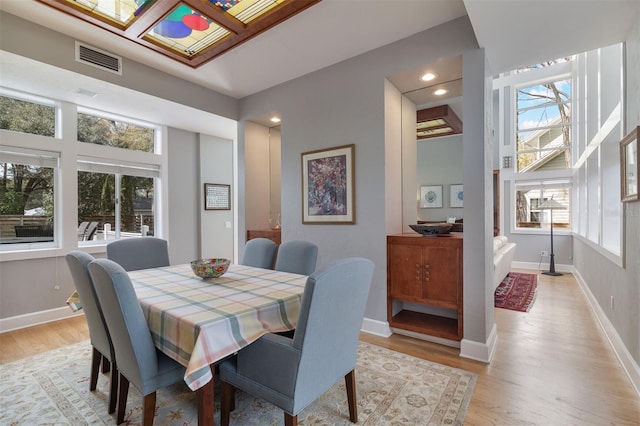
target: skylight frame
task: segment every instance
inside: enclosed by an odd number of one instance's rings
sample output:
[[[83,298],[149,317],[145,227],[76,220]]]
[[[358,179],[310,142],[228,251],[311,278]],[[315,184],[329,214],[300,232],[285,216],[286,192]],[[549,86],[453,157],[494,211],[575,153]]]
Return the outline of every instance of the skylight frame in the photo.
[[[36,0],[39,2],[67,14],[96,26],[146,47],[156,52],[193,68],[197,68],[230,50],[314,5],[322,0],[260,0],[268,2],[274,1],[275,5],[266,9],[265,13],[244,23],[215,4],[215,0],[150,0],[139,8],[137,16],[125,23],[92,12],[87,8],[79,5],[73,0]],[[162,21],[180,4],[184,5],[201,14],[230,33],[209,46],[195,51],[184,51],[177,50],[169,44],[154,39],[147,34]]]

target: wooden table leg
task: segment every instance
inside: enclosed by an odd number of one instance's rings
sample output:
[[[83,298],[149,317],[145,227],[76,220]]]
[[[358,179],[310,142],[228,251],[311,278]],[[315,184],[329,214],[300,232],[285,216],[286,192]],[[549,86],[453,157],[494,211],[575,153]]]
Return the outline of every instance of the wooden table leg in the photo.
[[[198,426],[214,426],[214,389],[213,366],[212,368],[212,379],[207,384],[196,390],[197,398],[198,422]]]

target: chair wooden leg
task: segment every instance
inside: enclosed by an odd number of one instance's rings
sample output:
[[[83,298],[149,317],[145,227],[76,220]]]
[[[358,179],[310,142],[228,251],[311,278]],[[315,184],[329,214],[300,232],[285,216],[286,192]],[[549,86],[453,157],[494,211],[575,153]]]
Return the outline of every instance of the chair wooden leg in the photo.
[[[353,370],[345,376],[345,382],[347,393],[350,421],[353,423],[357,423],[357,404],[356,391],[355,370]]]
[[[107,358],[103,356],[102,359],[102,373],[105,374],[109,372],[110,370],[111,363],[110,362]]]
[[[228,383],[222,381],[221,397],[220,416],[220,420],[221,426],[228,426],[230,419],[230,412],[235,410],[235,387]]]
[[[155,414],[156,396],[156,392],[152,392],[144,397],[143,412],[143,426],[152,426]]]
[[[116,409],[118,392],[118,378],[119,374],[115,361],[112,366],[112,369],[110,381],[109,401],[109,405],[108,412],[109,414],[113,413]]]
[[[116,424],[120,424],[124,421],[124,417],[125,413],[129,387],[129,381],[121,374],[119,374],[119,384],[117,413]]]
[[[92,356],[92,360],[90,378],[90,392],[96,390],[98,377],[102,355],[95,347],[93,347]]]
[[[284,420],[285,426],[297,426],[297,416],[292,416],[285,412],[284,415]]]

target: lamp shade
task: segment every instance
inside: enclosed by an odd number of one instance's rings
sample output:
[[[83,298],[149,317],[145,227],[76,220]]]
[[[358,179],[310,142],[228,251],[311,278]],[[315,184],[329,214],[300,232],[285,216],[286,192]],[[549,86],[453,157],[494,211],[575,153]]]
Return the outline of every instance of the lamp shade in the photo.
[[[544,210],[553,210],[557,209],[559,210],[563,210],[567,209],[566,207],[556,201],[552,198],[539,205],[537,209]]]

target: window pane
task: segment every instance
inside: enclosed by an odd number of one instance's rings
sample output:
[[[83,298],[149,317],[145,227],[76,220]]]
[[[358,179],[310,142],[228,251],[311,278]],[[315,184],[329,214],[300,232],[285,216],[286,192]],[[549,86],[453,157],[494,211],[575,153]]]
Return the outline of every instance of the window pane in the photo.
[[[4,244],[50,242],[54,240],[54,169],[49,167],[11,163],[0,163],[0,235],[0,243]]]
[[[115,230],[115,175],[102,173],[88,172],[84,172],[78,171],[78,214],[79,226],[86,227],[80,231],[78,237],[79,241],[88,240],[104,239],[104,230],[105,224],[109,224]]]
[[[89,235],[88,229],[83,234],[79,234],[79,240],[114,239],[118,233],[121,238],[155,234],[154,223],[154,179],[142,177],[93,172],[78,172],[78,209],[79,227],[94,222],[98,222],[98,229],[93,235]],[[117,208],[116,195],[118,188],[120,192],[119,203],[119,208]]]
[[[517,89],[516,116],[517,114],[516,132],[518,167],[518,172],[525,172],[558,169],[568,169],[571,165],[570,147],[571,143],[571,87],[570,80],[564,79]]]
[[[121,183],[121,232],[126,233],[132,233],[138,235],[154,235],[154,218],[153,214],[154,196],[154,179],[141,177],[129,176],[122,176]]]
[[[55,107],[24,101],[2,96],[0,96],[0,129],[51,137],[55,136]]]
[[[147,152],[154,152],[154,129],[140,126],[128,123],[109,119],[81,113],[78,113],[78,141],[82,142],[116,147]]]
[[[552,198],[566,208],[553,210],[553,227],[558,228],[571,229],[571,189],[567,187],[522,187],[516,189],[516,227],[521,228],[549,228],[551,219],[551,210],[540,208],[541,205]]]

